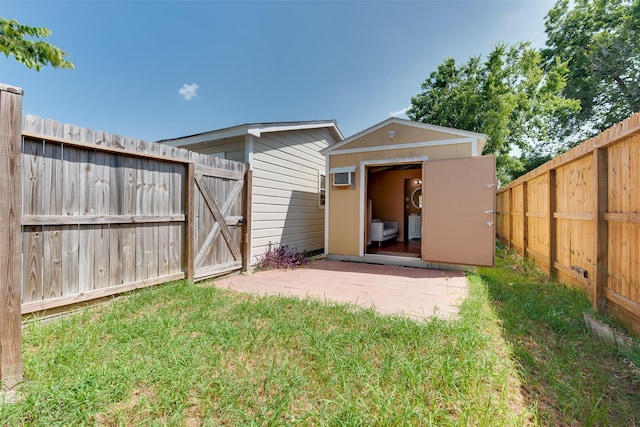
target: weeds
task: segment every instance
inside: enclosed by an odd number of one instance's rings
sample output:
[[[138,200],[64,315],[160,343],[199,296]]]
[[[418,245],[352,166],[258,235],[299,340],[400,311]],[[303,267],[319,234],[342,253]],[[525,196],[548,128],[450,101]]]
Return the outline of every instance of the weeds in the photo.
[[[287,245],[275,245],[270,242],[266,251],[259,259],[256,268],[257,270],[280,269],[291,269],[300,267],[307,262],[307,258],[304,252],[301,252],[294,249],[290,249]]]

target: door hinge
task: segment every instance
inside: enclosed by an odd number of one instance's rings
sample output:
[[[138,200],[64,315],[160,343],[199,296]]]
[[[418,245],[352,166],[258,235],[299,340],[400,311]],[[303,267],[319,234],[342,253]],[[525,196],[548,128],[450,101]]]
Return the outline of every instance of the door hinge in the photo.
[[[490,221],[484,223],[489,226],[493,226],[494,223]]]
[[[488,214],[493,214],[495,213],[494,210],[486,210],[485,213]]]

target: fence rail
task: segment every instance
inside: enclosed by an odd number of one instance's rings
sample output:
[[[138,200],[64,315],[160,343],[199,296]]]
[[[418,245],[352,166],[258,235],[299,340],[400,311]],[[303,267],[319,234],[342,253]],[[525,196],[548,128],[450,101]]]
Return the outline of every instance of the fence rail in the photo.
[[[582,287],[590,294],[594,308],[612,315],[636,334],[640,333],[640,112],[625,120],[511,183],[497,193],[497,235],[501,241],[522,255],[532,258],[542,270],[564,282]]]
[[[0,233],[3,237],[0,252],[3,265],[0,287],[0,381],[3,388],[11,388],[21,380],[21,315],[55,308],[183,278],[202,279],[246,267],[248,214],[247,203],[251,191],[244,183],[252,178],[245,164],[191,152],[183,149],[109,134],[28,115],[22,118],[22,90],[0,84],[0,206],[1,212]]]

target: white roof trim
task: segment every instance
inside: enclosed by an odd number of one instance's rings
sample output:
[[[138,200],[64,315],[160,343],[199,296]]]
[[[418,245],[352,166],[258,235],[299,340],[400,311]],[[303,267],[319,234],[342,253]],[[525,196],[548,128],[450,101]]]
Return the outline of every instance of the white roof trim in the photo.
[[[187,136],[162,140],[157,142],[172,146],[178,147],[206,142],[247,135],[251,135],[255,137],[260,137],[263,133],[325,128],[332,130],[336,139],[340,141],[344,139],[344,135],[335,121],[320,121],[316,122],[269,123],[263,124],[248,124]]]
[[[458,138],[456,139],[451,139],[430,141],[416,142],[400,144],[379,146],[365,147],[339,150],[325,153],[327,156],[337,155],[357,153],[372,152],[388,150],[417,148],[443,145],[466,144],[470,143],[472,147],[472,156],[477,156],[477,139],[465,138]]]
[[[344,167],[339,167],[331,168],[329,172],[330,174],[343,173],[355,172],[356,168],[356,166],[346,166]]]
[[[248,132],[253,135],[258,137],[261,136],[261,133],[276,132],[298,130],[313,129],[329,127],[335,127],[344,140],[344,137],[340,131],[334,123],[330,122],[320,122],[318,123],[304,123],[292,125],[272,125],[257,127],[251,127]]]
[[[426,130],[441,132],[468,138],[485,141],[489,137],[485,134],[479,133],[435,125],[428,124],[395,117],[391,117],[373,126],[322,150],[321,153],[328,154],[332,151],[337,149],[349,143],[366,135],[374,132],[388,125],[393,124],[409,126]]]

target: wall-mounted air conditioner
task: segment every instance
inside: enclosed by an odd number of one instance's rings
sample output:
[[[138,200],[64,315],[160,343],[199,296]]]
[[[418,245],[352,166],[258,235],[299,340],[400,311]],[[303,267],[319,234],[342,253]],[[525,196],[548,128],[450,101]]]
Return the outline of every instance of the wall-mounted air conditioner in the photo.
[[[349,166],[345,167],[338,167],[330,169],[330,172],[333,176],[332,185],[335,187],[345,187],[353,185],[353,178],[356,167],[354,166]]]

